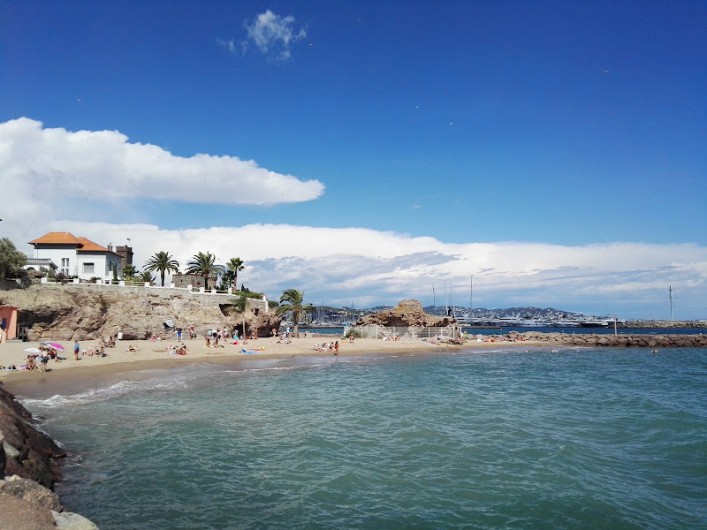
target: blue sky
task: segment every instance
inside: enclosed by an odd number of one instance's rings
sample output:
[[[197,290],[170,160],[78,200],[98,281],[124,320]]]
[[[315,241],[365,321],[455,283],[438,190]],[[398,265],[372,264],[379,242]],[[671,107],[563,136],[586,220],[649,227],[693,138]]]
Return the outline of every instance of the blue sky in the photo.
[[[472,274],[478,306],[534,305],[629,317],[668,318],[667,288],[673,285],[677,318],[707,318],[707,6],[700,2],[385,2],[0,2],[0,175],[5,191],[0,197],[0,229],[20,246],[48,230],[69,230],[104,244],[131,238],[139,265],[158,249],[170,251],[184,264],[195,252],[211,250],[223,264],[235,255],[245,260],[244,284],[276,298],[285,287],[301,288],[310,302],[370,305],[412,297],[431,302],[431,290],[465,292]]]

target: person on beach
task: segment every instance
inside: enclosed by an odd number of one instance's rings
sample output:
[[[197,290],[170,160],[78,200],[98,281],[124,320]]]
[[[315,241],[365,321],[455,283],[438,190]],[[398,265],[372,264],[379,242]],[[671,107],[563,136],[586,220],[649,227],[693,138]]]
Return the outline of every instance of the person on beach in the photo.
[[[26,366],[25,364],[26,370],[27,370],[31,371],[36,369],[37,367],[35,359],[36,358],[32,355],[28,355],[27,357]]]
[[[182,333],[183,331],[181,327],[180,327],[176,329],[177,340],[180,342],[182,341]]]
[[[334,344],[335,355],[338,355],[339,351],[339,343],[337,340]]]
[[[75,360],[79,361],[80,345],[77,339],[74,344],[74,352]]]

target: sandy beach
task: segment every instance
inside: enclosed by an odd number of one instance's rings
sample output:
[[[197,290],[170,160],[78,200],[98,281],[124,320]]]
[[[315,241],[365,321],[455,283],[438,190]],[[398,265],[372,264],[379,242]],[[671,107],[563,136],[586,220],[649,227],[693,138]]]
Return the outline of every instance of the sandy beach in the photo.
[[[0,345],[0,380],[10,392],[25,394],[44,394],[68,385],[85,386],[81,381],[88,382],[100,377],[113,379],[121,374],[154,369],[163,369],[195,362],[228,362],[249,361],[266,358],[275,359],[296,356],[335,356],[334,351],[321,351],[316,349],[317,345],[339,341],[339,356],[374,354],[426,353],[445,352],[471,348],[493,348],[518,344],[511,342],[483,342],[469,341],[463,345],[450,345],[431,340],[407,340],[395,341],[376,339],[356,339],[352,342],[331,336],[300,334],[300,338],[292,338],[290,343],[281,343],[276,337],[251,340],[235,344],[231,342],[221,347],[207,347],[202,339],[184,340],[188,353],[184,355],[169,354],[170,349],[181,344],[176,340],[152,341],[118,341],[115,348],[106,348],[107,357],[90,356],[88,352],[97,347],[97,341],[80,341],[81,354],[78,361],[74,359],[73,341],[58,341],[65,349],[59,352],[63,360],[49,360],[46,373],[38,369],[30,371],[19,369],[28,362],[26,349],[39,347],[39,342],[11,342]],[[18,370],[7,370],[10,365],[15,365]]]

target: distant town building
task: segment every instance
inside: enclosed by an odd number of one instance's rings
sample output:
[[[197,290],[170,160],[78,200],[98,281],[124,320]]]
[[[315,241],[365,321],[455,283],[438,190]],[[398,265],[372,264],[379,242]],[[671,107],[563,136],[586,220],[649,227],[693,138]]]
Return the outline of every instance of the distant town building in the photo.
[[[34,246],[34,257],[28,259],[47,263],[51,262],[57,268],[56,272],[68,276],[88,280],[95,278],[110,280],[121,277],[122,273],[121,256],[111,250],[83,237],[78,237],[68,232],[50,232],[28,243]]]

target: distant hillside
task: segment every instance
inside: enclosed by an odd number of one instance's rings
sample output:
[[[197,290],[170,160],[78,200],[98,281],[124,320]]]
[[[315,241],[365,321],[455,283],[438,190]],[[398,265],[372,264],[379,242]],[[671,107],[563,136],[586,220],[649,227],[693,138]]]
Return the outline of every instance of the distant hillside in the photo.
[[[456,308],[456,317],[495,320],[501,318],[510,318],[532,320],[554,321],[568,319],[580,320],[594,318],[607,318],[561,310],[553,308],[521,307],[513,307],[497,309],[475,308],[470,312],[467,308]],[[319,306],[312,320],[320,322],[353,322],[365,315],[392,309],[394,306],[387,305],[367,308],[360,308],[325,306]],[[429,306],[423,308],[426,313],[433,315],[446,315],[448,310],[443,306]]]

